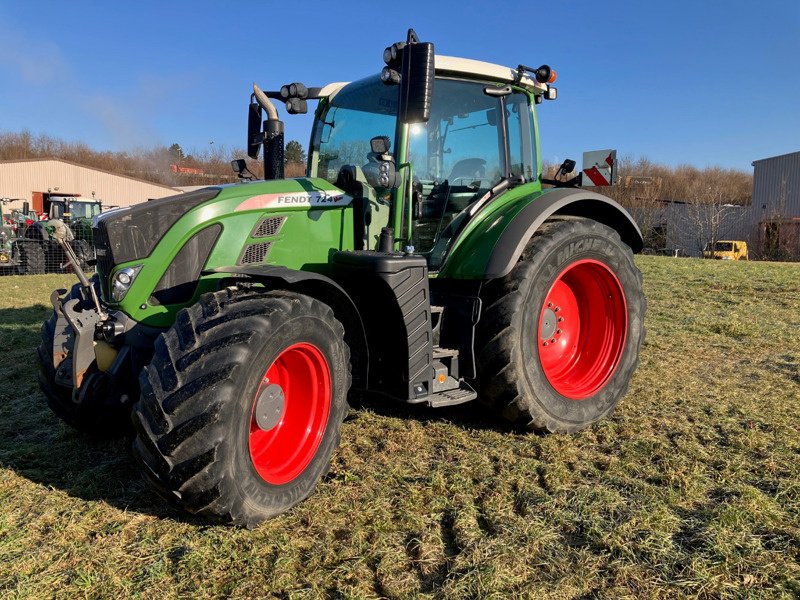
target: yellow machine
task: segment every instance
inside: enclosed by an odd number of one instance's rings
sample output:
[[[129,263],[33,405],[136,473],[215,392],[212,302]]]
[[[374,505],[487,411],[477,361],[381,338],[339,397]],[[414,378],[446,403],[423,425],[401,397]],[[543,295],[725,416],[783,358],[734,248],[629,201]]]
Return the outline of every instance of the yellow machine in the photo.
[[[710,259],[735,260],[749,260],[747,243],[743,241],[726,241],[718,241],[713,244],[709,242],[703,250],[703,258]]]

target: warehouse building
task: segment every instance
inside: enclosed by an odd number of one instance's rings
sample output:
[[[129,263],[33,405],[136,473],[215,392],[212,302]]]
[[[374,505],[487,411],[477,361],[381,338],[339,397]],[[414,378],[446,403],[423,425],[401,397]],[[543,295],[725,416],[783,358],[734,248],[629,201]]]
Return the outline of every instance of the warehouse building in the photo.
[[[22,202],[28,202],[31,209],[41,212],[49,196],[78,196],[86,198],[94,198],[102,202],[104,208],[129,206],[153,199],[181,193],[179,189],[55,158],[25,159],[0,161],[0,197],[13,199],[7,209],[22,209]]]
[[[757,160],[752,163],[754,170],[752,212],[753,236],[757,241],[758,252],[762,258],[778,260],[800,260],[800,151],[778,156]]]

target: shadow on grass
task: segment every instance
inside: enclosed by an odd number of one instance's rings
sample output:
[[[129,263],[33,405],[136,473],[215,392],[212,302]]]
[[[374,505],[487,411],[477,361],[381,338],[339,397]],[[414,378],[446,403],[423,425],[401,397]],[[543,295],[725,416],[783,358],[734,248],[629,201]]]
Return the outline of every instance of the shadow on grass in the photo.
[[[351,404],[355,410],[364,409],[369,410],[381,416],[414,420],[423,423],[447,422],[466,429],[477,429],[493,431],[503,433],[512,433],[521,431],[491,409],[476,400],[459,405],[437,408],[431,408],[422,404],[410,405],[379,394],[368,393],[358,400],[351,400]]]
[[[200,524],[208,524],[181,512],[152,492],[142,479],[130,451],[130,439],[98,440],[76,431],[64,424],[50,411],[37,383],[36,346],[39,342],[39,328],[51,311],[43,304],[24,308],[0,309],[0,348],[7,348],[4,361],[0,361],[0,465],[37,484],[62,490],[71,496],[94,502],[101,501],[125,511],[133,511],[158,517]],[[449,422],[460,427],[508,432],[513,430],[507,423],[477,402],[437,409],[405,405],[388,398],[370,394],[354,405],[355,411],[366,409],[382,416],[416,420],[424,423]]]
[[[184,521],[201,523],[176,510],[149,489],[141,478],[130,451],[130,439],[98,440],[74,430],[60,421],[50,410],[37,382],[36,346],[40,341],[39,331],[42,321],[49,317],[50,309],[37,305],[18,309],[0,309],[0,348],[4,349],[4,360],[0,361],[0,466],[37,484],[61,490],[71,496],[94,502],[105,502],[119,509]]]

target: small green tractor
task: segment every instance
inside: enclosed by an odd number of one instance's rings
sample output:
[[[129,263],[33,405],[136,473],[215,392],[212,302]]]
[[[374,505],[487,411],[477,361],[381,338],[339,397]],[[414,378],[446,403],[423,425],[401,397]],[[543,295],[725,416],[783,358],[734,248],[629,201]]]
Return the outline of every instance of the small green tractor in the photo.
[[[126,433],[133,423],[133,453],[153,488],[189,512],[249,527],[283,512],[308,496],[328,468],[352,394],[435,408],[477,400],[525,430],[572,433],[610,414],[626,391],[644,338],[642,277],[632,258],[643,247],[640,232],[628,213],[610,198],[579,187],[583,174],[595,185],[607,164],[595,164],[569,179],[575,162],[567,160],[554,180],[542,178],[536,106],[557,96],[550,67],[512,69],[478,61],[440,56],[410,30],[407,40],[385,49],[383,72],[351,83],[309,87],[296,82],[266,93],[255,85],[248,110],[248,153],[255,159],[263,147],[265,179],[254,181],[243,161],[233,161],[242,183],[210,187],[109,212],[95,218],[96,276],[52,295],[53,315],[42,327],[40,384],[54,413],[73,426],[98,437]],[[305,113],[311,100],[317,100],[306,178],[283,179],[284,143],[276,102],[292,114]]]
[[[68,241],[76,256],[78,267],[85,272],[93,259],[93,238],[92,219],[101,213],[102,205],[97,199],[65,196],[50,196],[45,202],[46,220],[37,220],[21,230],[14,244],[14,258],[19,267],[19,272],[23,274],[37,274],[62,271],[69,263],[61,246],[53,236],[54,228],[61,227],[61,222],[69,228]]]
[[[12,200],[8,198],[0,198],[0,275],[8,267],[14,266],[16,264],[13,259],[13,241],[16,237],[16,231],[19,225],[14,219],[12,215],[6,215],[6,205]]]

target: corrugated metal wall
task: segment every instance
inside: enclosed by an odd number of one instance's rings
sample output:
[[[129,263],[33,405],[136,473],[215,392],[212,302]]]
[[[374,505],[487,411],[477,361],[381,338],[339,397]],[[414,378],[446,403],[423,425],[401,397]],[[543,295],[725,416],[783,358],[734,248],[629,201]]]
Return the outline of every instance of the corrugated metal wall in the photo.
[[[79,194],[86,197],[94,197],[102,201],[105,206],[127,206],[147,201],[152,198],[159,198],[180,193],[177,189],[66,162],[53,159],[9,161],[0,162],[0,196],[30,201],[33,192],[47,192],[51,189],[53,194]],[[21,202],[16,202],[8,208],[20,208]]]
[[[754,161],[753,201],[755,224],[761,221],[770,219],[800,217],[800,151],[788,154]]]
[[[666,228],[666,249],[671,250],[679,249],[691,256],[700,256],[705,245],[713,238],[717,240],[742,240],[751,244],[753,231],[750,224],[751,206],[708,206],[675,202],[667,205],[665,224]]]

